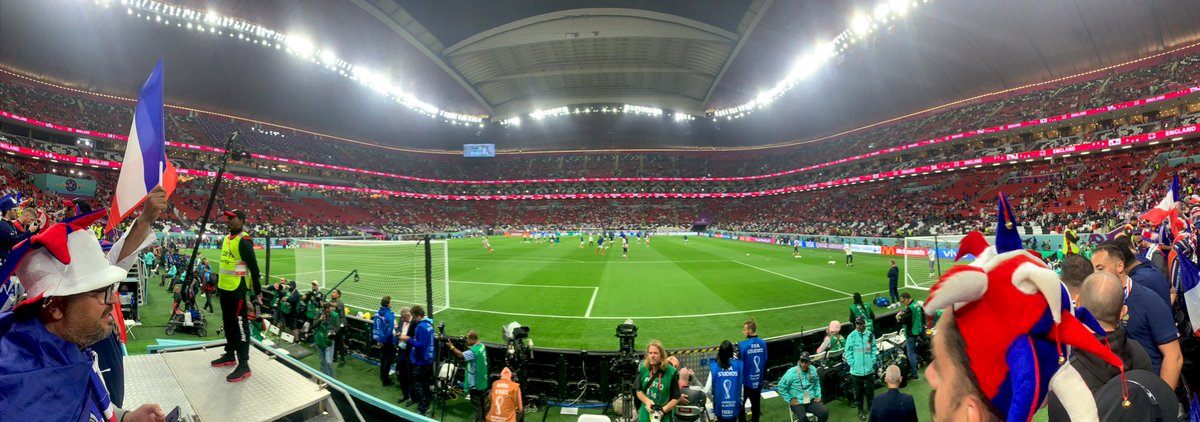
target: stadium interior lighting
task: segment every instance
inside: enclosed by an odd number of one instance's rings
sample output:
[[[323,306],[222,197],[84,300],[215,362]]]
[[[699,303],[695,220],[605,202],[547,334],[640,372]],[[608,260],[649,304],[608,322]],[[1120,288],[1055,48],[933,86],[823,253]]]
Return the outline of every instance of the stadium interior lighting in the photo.
[[[213,10],[202,11],[167,4],[152,0],[123,0],[121,4],[126,6],[126,14],[169,26],[174,19],[177,29],[190,31],[195,30],[223,36],[228,34],[230,38],[267,47],[274,46],[276,50],[286,51],[306,61],[310,61],[344,77],[357,81],[382,94],[387,95],[398,103],[416,112],[456,125],[481,124],[489,116],[446,111],[393,88],[392,84],[377,73],[366,73],[336,55],[333,49],[320,46],[304,35],[287,34],[246,21],[221,15]],[[109,1],[97,1],[96,4],[107,8]],[[362,77],[365,73],[372,77]]]

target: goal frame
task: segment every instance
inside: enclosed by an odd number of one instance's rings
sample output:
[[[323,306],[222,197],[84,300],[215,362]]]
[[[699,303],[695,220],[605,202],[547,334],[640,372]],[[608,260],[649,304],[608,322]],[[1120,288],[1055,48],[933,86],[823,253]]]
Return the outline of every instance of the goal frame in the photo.
[[[327,273],[327,246],[331,245],[352,246],[383,246],[414,247],[421,244],[425,240],[389,240],[367,239],[307,239],[299,238],[295,240],[298,249],[302,249],[304,244],[319,245],[319,252],[317,256],[319,258],[320,274],[318,280],[322,289],[327,289],[331,287],[326,277]],[[448,241],[443,239],[432,239],[428,241],[432,248],[441,248],[443,272],[439,275],[435,275],[422,286],[426,294],[430,294],[433,284],[441,284],[445,293],[442,298],[441,303],[434,303],[435,308],[430,310],[431,315],[450,308],[450,270]],[[425,265],[431,257],[425,256],[420,262]],[[425,254],[425,248],[421,248],[421,255]],[[432,269],[424,268],[423,273]],[[374,311],[374,309],[363,309],[367,311]],[[299,264],[296,269],[299,274]],[[331,280],[336,282],[340,280]]]
[[[950,249],[957,250],[959,241],[967,235],[964,234],[948,234],[944,235],[916,236],[905,236],[903,243],[903,249],[923,248],[928,251],[924,257],[914,257],[909,253],[903,253],[904,288],[923,290],[929,290],[945,270],[942,266],[942,257],[937,257],[933,274],[928,274],[928,254],[937,255],[941,249]],[[926,277],[914,277],[914,271],[926,271]],[[913,262],[914,258],[918,258],[919,263]]]

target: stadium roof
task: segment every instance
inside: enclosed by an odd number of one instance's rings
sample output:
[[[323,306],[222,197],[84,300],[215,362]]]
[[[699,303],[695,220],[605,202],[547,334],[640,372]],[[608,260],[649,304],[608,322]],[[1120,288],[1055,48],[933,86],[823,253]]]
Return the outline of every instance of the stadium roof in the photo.
[[[277,0],[180,0],[167,3],[199,10],[212,10],[288,33],[304,33],[349,62],[370,66],[423,101],[444,110],[491,115],[495,120],[565,104],[626,103],[699,114],[705,110],[745,104],[784,78],[800,56],[845,30],[856,13],[869,13],[876,2],[743,0],[578,0],[462,0],[439,2],[416,0],[289,1]],[[752,134],[732,142],[762,144],[816,137],[981,94],[1059,78],[1132,60],[1200,40],[1200,2],[1099,0],[1081,1],[1010,0],[919,0],[923,4],[854,45],[761,112]],[[90,1],[52,0],[0,3],[0,65],[83,89],[132,97],[157,57],[167,60],[167,101],[369,141],[448,149],[495,135],[481,129],[465,135],[436,125],[325,68],[257,46],[125,18],[121,1],[111,0],[113,12],[100,12]],[[726,144],[727,134],[695,136],[697,146]]]

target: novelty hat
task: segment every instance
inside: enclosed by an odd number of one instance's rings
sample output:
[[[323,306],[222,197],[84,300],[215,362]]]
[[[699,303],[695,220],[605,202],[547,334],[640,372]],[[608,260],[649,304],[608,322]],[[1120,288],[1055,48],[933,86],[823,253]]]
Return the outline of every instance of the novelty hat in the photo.
[[[48,227],[39,234],[16,245],[0,269],[0,277],[7,278],[14,275],[19,279],[27,294],[27,299],[17,306],[33,303],[43,298],[67,296],[92,291],[112,285],[126,278],[127,270],[110,265],[99,241],[88,227],[97,220],[106,216],[106,210],[101,210],[72,218]]]

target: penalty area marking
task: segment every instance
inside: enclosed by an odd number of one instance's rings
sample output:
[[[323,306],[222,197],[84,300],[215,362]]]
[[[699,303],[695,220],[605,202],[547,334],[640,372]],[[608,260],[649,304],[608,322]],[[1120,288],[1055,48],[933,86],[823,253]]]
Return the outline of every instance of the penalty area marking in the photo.
[[[820,288],[841,294],[848,296],[853,296],[851,293],[831,288],[793,277],[777,272],[759,267],[739,261],[732,261],[740,264],[761,271],[769,273],[796,281],[812,286]]]
[[[844,298],[837,298],[820,301],[774,307],[702,314],[657,316],[590,316],[590,312],[584,316],[555,315],[505,312],[464,308],[451,306],[445,309],[488,314],[511,316],[543,318],[566,319],[605,320],[624,320],[628,319],[643,320],[678,319],[734,315],[773,311],[787,309],[799,308],[847,300]],[[868,295],[888,292],[886,290],[864,293]]]

